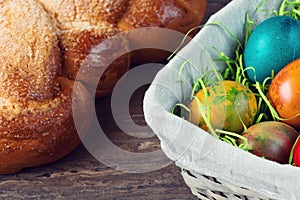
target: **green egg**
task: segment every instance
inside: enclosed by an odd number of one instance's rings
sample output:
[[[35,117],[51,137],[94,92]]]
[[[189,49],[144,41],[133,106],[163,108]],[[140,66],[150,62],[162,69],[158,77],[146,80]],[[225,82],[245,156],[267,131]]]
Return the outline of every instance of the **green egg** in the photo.
[[[247,70],[247,74],[250,80],[254,82],[256,81],[263,82],[267,77],[271,77],[273,69],[275,74],[275,75],[285,66],[295,59],[300,58],[300,22],[292,17],[284,16],[275,16],[267,19],[260,24],[254,29],[249,38],[246,44],[243,55],[244,67],[251,67],[255,70]]]

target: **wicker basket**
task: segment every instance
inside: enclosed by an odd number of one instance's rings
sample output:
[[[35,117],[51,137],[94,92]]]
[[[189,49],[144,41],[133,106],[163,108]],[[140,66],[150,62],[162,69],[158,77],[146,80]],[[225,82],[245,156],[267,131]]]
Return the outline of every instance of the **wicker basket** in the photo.
[[[254,191],[228,183],[229,182],[220,181],[215,178],[203,175],[198,175],[192,174],[189,170],[182,169],[181,174],[185,182],[190,188],[193,194],[197,196],[202,200],[226,200],[230,199],[235,200],[263,200],[270,199],[265,196],[261,195]]]
[[[257,193],[251,190],[245,189],[247,188],[238,187],[232,184],[218,181],[216,178],[210,177],[203,175],[195,175],[186,170],[183,169],[181,173],[186,183],[191,189],[192,193],[201,199],[205,200],[207,199],[212,200],[210,199],[221,200],[229,199],[238,200],[253,200],[268,199],[268,198]]]
[[[191,85],[207,70],[208,65],[214,64],[216,68],[225,67],[223,63],[214,62],[212,58],[219,57],[213,48],[217,48],[228,56],[232,56],[237,43],[223,28],[227,27],[241,42],[244,38],[245,12],[247,12],[250,18],[258,23],[269,17],[273,11],[278,9],[283,0],[234,0],[224,8],[210,18],[208,22],[218,22],[222,26],[205,26],[188,45],[175,56],[157,75],[145,95],[144,102],[144,111],[146,121],[160,139],[162,149],[169,158],[175,161],[176,165],[182,169],[181,173],[186,183],[191,189],[192,193],[201,199],[214,199],[218,200],[229,199],[263,199],[300,200],[300,169],[289,165],[283,165],[263,159],[216,139],[201,129],[170,113],[177,102],[183,102],[191,93],[192,89]],[[182,63],[187,60],[190,61],[182,71]],[[179,70],[181,74],[181,78],[185,84],[177,80]],[[258,10],[257,8],[262,2],[266,2]]]

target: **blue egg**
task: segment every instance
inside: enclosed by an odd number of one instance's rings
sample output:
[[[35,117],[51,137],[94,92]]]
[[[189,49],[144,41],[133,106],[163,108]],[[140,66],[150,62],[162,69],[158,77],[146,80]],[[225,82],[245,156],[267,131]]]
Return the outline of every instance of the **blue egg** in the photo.
[[[295,59],[300,58],[300,22],[293,18],[286,16],[275,16],[267,19],[260,24],[254,29],[249,38],[246,44],[243,55],[244,63],[244,67],[253,67],[255,70],[255,74],[253,70],[247,70],[247,74],[250,80],[254,82],[256,81],[263,82],[267,77],[271,77],[272,73],[272,70],[274,70],[275,75],[285,66]]]

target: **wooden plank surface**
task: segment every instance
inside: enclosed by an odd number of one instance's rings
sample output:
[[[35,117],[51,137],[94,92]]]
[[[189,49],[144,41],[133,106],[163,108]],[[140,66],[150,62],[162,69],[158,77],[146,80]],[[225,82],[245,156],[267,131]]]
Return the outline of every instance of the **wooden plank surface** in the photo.
[[[163,200],[174,199],[196,199],[185,184],[180,174],[180,169],[176,167],[173,163],[163,168],[156,171],[145,173],[125,173],[106,166],[90,155],[82,144],[69,155],[61,160],[51,164],[34,168],[26,169],[19,173],[11,175],[0,175],[0,199],[105,199],[112,200],[116,199],[120,200],[125,199],[159,199]],[[122,132],[115,123],[111,114],[110,102],[110,96],[96,101],[96,109],[99,116],[100,123],[109,139],[117,146],[125,150],[133,152],[149,152],[160,149],[159,140],[155,137],[144,139],[129,136]],[[130,112],[134,121],[138,124],[145,125],[142,108],[142,103],[143,95],[147,87],[143,87],[133,94],[130,104]],[[214,13],[227,4],[231,0],[208,0],[207,10],[203,23]]]

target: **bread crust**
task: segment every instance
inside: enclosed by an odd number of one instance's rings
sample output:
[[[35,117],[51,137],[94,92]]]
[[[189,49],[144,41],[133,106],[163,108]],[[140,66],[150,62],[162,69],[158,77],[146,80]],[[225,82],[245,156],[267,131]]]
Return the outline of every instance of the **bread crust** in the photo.
[[[93,0],[87,1],[81,0],[77,1],[71,0],[55,0],[51,1],[45,0],[39,0],[50,15],[56,19],[60,32],[60,38],[61,44],[64,54],[64,68],[73,80],[79,69],[83,64],[86,57],[89,53],[89,51],[100,43],[114,35],[126,31],[141,27],[159,27],[172,29],[184,33],[199,25],[203,16],[206,5],[206,0]],[[112,92],[114,86],[119,79],[125,72],[129,70],[131,64],[135,65],[150,62],[160,62],[164,60],[170,52],[166,53],[159,50],[155,51],[142,50],[126,54],[118,58],[115,62],[108,66],[103,66],[99,62],[99,69],[107,68],[100,80],[96,93],[96,97],[102,97]],[[143,41],[129,39],[124,37],[123,47],[127,48],[129,53],[130,46],[143,46]],[[118,53],[119,49],[118,45],[113,44],[112,52]],[[157,34],[156,39],[163,42],[167,38],[161,38]],[[106,54],[101,55],[105,58]]]
[[[190,31],[190,30],[199,26],[204,15],[206,7],[206,0],[158,0],[154,1],[150,0],[130,0],[128,8],[121,19],[118,24],[120,31],[126,31],[141,27],[159,27],[174,30],[185,34]],[[167,57],[173,52],[170,52],[158,49],[142,49],[131,52],[131,61],[132,65],[140,65],[146,63],[156,63],[165,62]],[[152,38],[158,42],[159,42],[161,47],[169,47],[168,43],[170,39],[158,33],[152,32]],[[130,41],[130,46],[140,47],[147,46],[148,41],[140,40],[140,38],[136,39],[132,38]],[[189,36],[193,37],[197,31],[193,31]]]
[[[26,167],[30,167],[52,162],[61,158],[71,152],[80,142],[73,119],[72,110],[72,102],[74,81],[69,80],[61,76],[61,54],[57,34],[57,29],[53,24],[51,19],[40,4],[36,1],[32,0],[8,0],[0,2],[0,57],[1,61],[0,70],[0,146],[0,173],[14,173]],[[87,109],[91,99],[87,90],[82,86],[76,88],[76,94],[80,95],[79,99]],[[90,112],[89,108],[87,111],[83,110],[83,114]],[[82,123],[88,126],[88,120]]]

